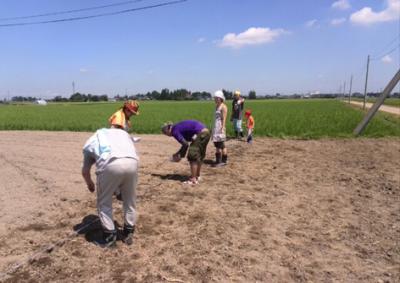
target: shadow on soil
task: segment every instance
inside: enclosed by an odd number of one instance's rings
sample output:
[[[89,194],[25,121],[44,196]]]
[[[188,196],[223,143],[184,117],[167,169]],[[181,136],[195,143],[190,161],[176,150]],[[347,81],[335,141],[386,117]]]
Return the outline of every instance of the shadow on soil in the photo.
[[[82,219],[81,223],[78,224],[73,227],[74,231],[78,233],[80,235],[84,235],[86,241],[96,244],[97,243],[102,242],[103,236],[103,231],[99,217],[96,215],[87,215]],[[119,240],[122,236],[121,235],[122,231],[122,227],[117,221],[113,221],[118,234],[118,238]]]
[[[189,176],[177,174],[164,174],[166,175],[158,174],[151,174],[151,176],[156,177],[158,177],[163,180],[169,180],[180,181],[182,182],[187,180]]]
[[[214,165],[215,164],[215,160],[208,159],[204,159],[203,162],[204,164],[209,165]]]
[[[84,235],[86,240],[89,242],[93,242],[102,238],[102,229],[99,217],[95,215],[87,215],[82,219],[81,223],[78,224],[73,227],[74,231],[81,235]]]

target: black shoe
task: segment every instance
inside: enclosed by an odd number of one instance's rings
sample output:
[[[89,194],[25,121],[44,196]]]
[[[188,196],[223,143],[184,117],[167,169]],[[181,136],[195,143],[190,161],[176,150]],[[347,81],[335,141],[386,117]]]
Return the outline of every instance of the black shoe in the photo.
[[[226,166],[227,163],[228,155],[222,155],[222,160],[221,158],[222,164],[223,162]]]
[[[102,248],[107,248],[116,247],[117,233],[116,231],[103,231],[103,234],[101,238],[99,239],[95,239],[94,238],[93,243]]]
[[[214,165],[220,163],[222,159],[222,154],[220,153],[216,153],[215,155],[216,159]]]
[[[135,226],[131,227],[129,227],[125,226],[123,231],[122,240],[126,245],[132,245],[133,243],[133,237],[135,229]]]

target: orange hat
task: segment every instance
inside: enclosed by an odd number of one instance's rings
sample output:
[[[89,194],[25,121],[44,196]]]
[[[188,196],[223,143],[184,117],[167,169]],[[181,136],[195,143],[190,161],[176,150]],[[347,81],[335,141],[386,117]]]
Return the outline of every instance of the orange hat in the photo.
[[[129,101],[125,101],[123,108],[126,109],[127,109],[133,113],[135,115],[139,115],[139,110],[138,112],[139,106],[138,102],[137,102],[134,100],[127,100]]]
[[[249,109],[245,111],[245,116],[247,116],[247,117],[251,115],[252,113],[253,112]]]

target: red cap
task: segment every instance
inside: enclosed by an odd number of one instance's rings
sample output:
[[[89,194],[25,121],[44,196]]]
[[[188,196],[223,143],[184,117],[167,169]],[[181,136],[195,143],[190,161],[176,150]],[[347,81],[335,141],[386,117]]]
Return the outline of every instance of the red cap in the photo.
[[[125,101],[124,106],[124,108],[129,110],[130,111],[135,115],[139,115],[139,110],[138,112],[139,106],[139,104],[134,100],[127,100],[129,101]]]

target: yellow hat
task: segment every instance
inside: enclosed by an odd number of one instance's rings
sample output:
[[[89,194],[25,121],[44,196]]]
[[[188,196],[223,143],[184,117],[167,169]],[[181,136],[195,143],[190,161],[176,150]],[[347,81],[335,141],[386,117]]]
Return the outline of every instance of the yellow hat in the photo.
[[[240,96],[241,94],[239,90],[236,90],[234,93],[235,96]]]

